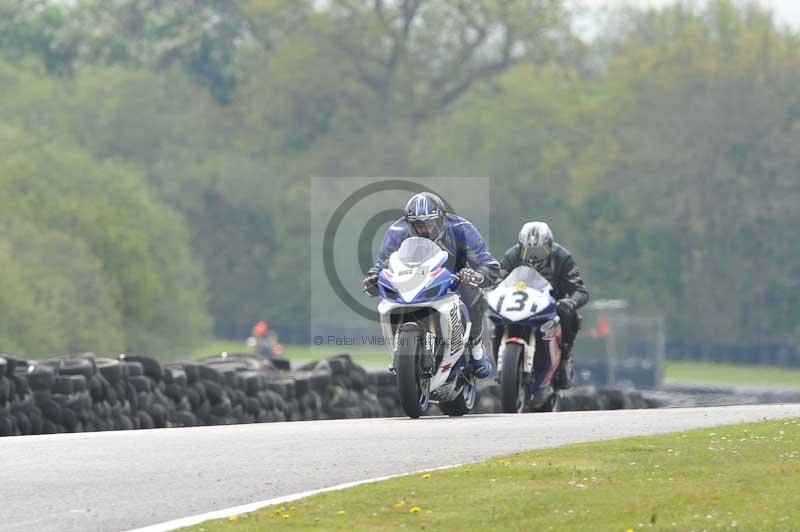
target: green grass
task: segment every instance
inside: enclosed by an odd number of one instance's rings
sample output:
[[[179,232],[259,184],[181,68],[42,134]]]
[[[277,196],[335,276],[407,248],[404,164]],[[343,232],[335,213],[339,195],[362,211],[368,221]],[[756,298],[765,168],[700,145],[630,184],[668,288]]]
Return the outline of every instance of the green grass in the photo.
[[[382,364],[388,367],[391,358],[388,349],[384,346],[349,346],[345,347],[304,345],[284,345],[284,357],[294,361],[301,361],[318,360],[342,353],[349,353],[358,364]],[[245,342],[241,342],[226,340],[214,340],[193,351],[193,357],[197,358],[227,352],[231,353],[238,352],[252,352],[252,348],[248,347]]]
[[[248,347],[244,341],[222,340],[212,340],[195,349],[192,353],[192,357],[196,358],[219,354],[223,352],[235,353],[252,352],[252,348]]]
[[[774,367],[706,363],[669,361],[665,366],[665,378],[672,381],[702,383],[710,383],[732,385],[800,387],[800,369],[786,369]]]
[[[204,531],[309,530],[396,530],[400,528],[435,530],[567,530],[620,531],[645,529],[668,530],[800,530],[800,418],[730,426],[650,437],[627,438],[523,453],[424,475],[419,474],[319,495],[229,519],[204,523],[187,530]]]
[[[667,380],[691,383],[705,383],[727,385],[775,386],[800,387],[800,369],[785,369],[774,367],[670,361],[666,363],[665,376]],[[363,364],[389,366],[390,356],[385,346],[343,346],[285,345],[285,356],[291,360],[298,361],[317,360],[345,352],[351,354],[356,362]],[[252,352],[244,341],[214,340],[193,351],[192,356],[196,358],[227,352]]]

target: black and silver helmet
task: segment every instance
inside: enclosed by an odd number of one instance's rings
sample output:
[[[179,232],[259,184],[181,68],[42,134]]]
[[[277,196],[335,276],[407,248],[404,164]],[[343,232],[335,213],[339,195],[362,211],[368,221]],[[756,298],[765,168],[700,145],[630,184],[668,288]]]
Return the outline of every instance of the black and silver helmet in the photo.
[[[410,199],[406,205],[404,212],[404,217],[408,225],[409,235],[426,238],[435,241],[440,240],[445,233],[446,208],[444,203],[437,195],[428,192],[424,192],[415,195]]]
[[[521,245],[520,250],[520,257],[523,263],[535,265],[541,264],[550,257],[552,252],[554,239],[553,234],[547,223],[541,222],[529,222],[524,224],[519,234],[518,240]]]

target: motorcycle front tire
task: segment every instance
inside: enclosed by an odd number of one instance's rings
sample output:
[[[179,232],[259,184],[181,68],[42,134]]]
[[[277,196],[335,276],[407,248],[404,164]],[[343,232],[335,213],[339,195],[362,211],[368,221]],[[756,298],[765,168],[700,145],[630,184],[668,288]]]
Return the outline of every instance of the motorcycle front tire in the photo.
[[[398,391],[402,408],[406,415],[412,418],[419,418],[427,411],[430,403],[430,379],[421,376],[421,362],[422,356],[421,349],[424,344],[424,333],[419,329],[401,329],[398,335],[398,340],[396,350]]]

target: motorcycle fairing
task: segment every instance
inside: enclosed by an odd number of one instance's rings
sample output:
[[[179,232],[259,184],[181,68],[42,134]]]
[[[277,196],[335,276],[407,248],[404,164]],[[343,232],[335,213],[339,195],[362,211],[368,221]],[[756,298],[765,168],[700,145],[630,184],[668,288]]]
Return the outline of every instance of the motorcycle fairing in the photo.
[[[515,323],[539,323],[553,319],[557,313],[550,283],[534,269],[524,265],[516,268],[500,283],[487,294],[490,318]]]
[[[505,329],[498,350],[498,367],[502,368],[502,360],[507,343],[517,343],[523,346],[525,356],[524,371],[534,376],[531,386],[532,394],[542,386],[550,383],[560,360],[560,342],[561,330],[550,283],[533,268],[526,266],[520,266],[515,269],[487,295],[489,306],[489,317],[496,327]],[[509,337],[507,327],[512,324],[530,327],[529,335]],[[538,348],[544,348],[546,356],[537,356]]]
[[[378,285],[379,294],[383,298],[406,304],[428,302],[445,296],[453,286],[450,272],[444,265],[449,257],[448,253],[429,240],[414,237],[405,240],[399,249],[390,255],[388,267],[379,272]],[[430,244],[424,244],[421,240]]]
[[[426,344],[435,345],[439,342],[445,343],[442,353],[442,359],[436,372],[431,380],[430,387],[432,392],[446,383],[454,369],[460,366],[459,362],[464,354],[466,342],[466,336],[469,331],[469,322],[465,323],[461,310],[462,302],[456,294],[452,293],[440,299],[426,302],[424,306],[435,310],[438,328],[441,333],[441,338],[437,338],[433,331],[426,331]],[[378,306],[383,336],[392,351],[395,352],[397,345],[397,331],[392,328],[391,316],[394,312],[415,310],[416,305],[401,303],[387,299],[382,299]]]

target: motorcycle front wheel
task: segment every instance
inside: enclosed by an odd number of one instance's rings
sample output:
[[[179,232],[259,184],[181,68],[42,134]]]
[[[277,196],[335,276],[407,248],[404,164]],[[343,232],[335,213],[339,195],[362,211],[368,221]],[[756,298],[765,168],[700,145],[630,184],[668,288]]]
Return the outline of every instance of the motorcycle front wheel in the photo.
[[[406,415],[412,418],[419,418],[427,411],[430,403],[430,378],[423,377],[421,369],[421,350],[424,345],[424,332],[417,329],[409,329],[399,331],[397,345],[397,373],[398,389],[402,408]]]
[[[501,404],[503,412],[508,413],[522,413],[529,397],[527,384],[524,378],[524,350],[522,345],[515,343],[510,343],[505,346],[503,354],[503,365],[500,369]]]

